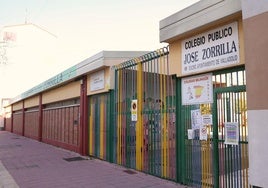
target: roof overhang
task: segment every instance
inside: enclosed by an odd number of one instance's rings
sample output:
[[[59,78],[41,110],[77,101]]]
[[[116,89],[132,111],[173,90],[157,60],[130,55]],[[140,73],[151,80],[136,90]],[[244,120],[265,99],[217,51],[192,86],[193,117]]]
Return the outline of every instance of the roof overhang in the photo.
[[[241,12],[241,0],[202,0],[160,21],[160,42],[169,42],[178,38],[184,35],[188,32],[195,30],[211,23],[230,16]]]
[[[49,79],[30,89],[24,92],[11,100],[11,104],[13,104],[22,100],[38,94],[45,91],[58,87],[69,82],[78,80],[84,75],[89,74],[103,68],[107,67],[111,67],[113,64],[108,60],[116,59],[120,61],[120,63],[135,57],[137,57],[145,54],[149,52],[146,51],[102,51],[98,53],[73,66],[60,73]]]

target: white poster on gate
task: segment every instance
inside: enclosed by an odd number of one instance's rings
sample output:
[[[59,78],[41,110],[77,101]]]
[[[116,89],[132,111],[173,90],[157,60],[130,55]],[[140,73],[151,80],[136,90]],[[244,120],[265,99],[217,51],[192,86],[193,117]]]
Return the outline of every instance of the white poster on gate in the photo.
[[[199,131],[200,135],[199,136],[200,140],[204,140],[207,141],[207,127],[205,126],[201,126],[200,129],[200,133]]]
[[[225,133],[225,140],[224,144],[233,145],[238,145],[239,139],[239,135],[238,122],[226,122],[224,123]]]
[[[202,118],[200,109],[195,109],[197,110],[191,110],[191,119],[192,129],[194,130],[199,129],[202,124]]]
[[[186,39],[181,42],[181,47],[182,75],[204,72],[217,69],[221,67],[225,67],[234,64],[239,63],[239,48],[238,25],[237,21],[229,24],[217,28]]]
[[[131,101],[131,121],[132,121],[136,122],[138,117],[137,116],[137,99],[135,99]]]
[[[185,105],[200,104],[213,103],[213,89],[212,78],[212,74],[205,74],[201,75],[183,78],[182,81],[181,88],[182,86],[182,104]]]

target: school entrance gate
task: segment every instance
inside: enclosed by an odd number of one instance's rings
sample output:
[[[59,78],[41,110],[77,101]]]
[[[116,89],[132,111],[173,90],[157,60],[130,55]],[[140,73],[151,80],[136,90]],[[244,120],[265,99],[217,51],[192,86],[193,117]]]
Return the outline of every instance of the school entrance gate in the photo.
[[[110,133],[111,135],[110,128],[110,101],[111,93],[103,93],[101,94],[93,95],[89,97],[89,155],[92,156],[105,160],[110,161]]]
[[[176,179],[176,162],[175,143],[176,139],[175,120],[175,77],[169,75],[168,55],[169,53],[167,47],[126,62],[116,67],[115,68],[115,126],[116,124],[114,140],[115,144],[114,149],[114,162],[121,165],[148,173],[157,176],[174,180]]]
[[[179,104],[180,108],[178,113],[181,114],[179,134],[183,135],[179,141],[179,172],[179,181],[185,184],[191,185],[195,187],[207,187],[240,188],[249,187],[248,178],[248,140],[247,117],[246,83],[244,67],[243,67],[213,73],[211,76],[213,85],[213,99],[212,103],[200,104]],[[178,88],[184,88],[179,84],[183,84],[184,78],[182,82],[178,82]],[[199,94],[196,90],[193,94]],[[189,93],[187,97],[191,97]]]

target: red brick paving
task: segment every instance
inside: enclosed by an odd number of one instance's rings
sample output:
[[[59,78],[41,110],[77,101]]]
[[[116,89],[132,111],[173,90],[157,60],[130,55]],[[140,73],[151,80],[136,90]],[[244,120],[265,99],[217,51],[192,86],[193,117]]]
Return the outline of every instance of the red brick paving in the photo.
[[[96,159],[91,159],[68,162],[62,158],[79,157],[79,154],[52,146],[4,131],[0,131],[0,161],[15,181],[20,188],[34,188],[38,187],[45,188],[57,187],[72,188],[126,188],[179,188],[186,187],[181,185],[149,175],[139,172],[132,174],[125,173],[126,168],[110,163]],[[0,182],[8,181],[5,175],[3,177],[0,170]],[[13,187],[13,185],[3,186],[6,187]]]

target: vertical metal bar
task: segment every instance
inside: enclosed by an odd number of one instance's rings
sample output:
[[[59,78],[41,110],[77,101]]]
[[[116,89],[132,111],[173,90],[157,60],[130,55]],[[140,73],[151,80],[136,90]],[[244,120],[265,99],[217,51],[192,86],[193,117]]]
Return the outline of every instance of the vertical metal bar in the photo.
[[[142,56],[141,61],[142,59],[143,65],[143,104],[142,114],[143,122],[143,160],[143,171],[148,173],[148,133],[148,105],[147,107],[149,93],[148,92],[148,62],[146,56]]]
[[[118,73],[119,75],[117,68],[115,70],[115,88],[114,92],[111,93],[111,95],[110,99],[114,100],[116,102],[111,102],[111,116],[113,121],[111,122],[114,122],[114,127],[111,123],[110,129],[111,127],[111,134],[113,138],[112,141],[112,143],[114,143],[112,150],[113,150],[111,156],[113,153],[113,156],[111,158],[112,162],[117,163],[117,155],[118,137],[117,131],[118,129],[118,116],[119,112],[118,105]]]
[[[114,155],[115,152],[114,151],[115,145],[116,147],[115,136],[114,125],[116,125],[115,120],[115,116],[117,112],[116,113],[115,106],[116,102],[115,97],[115,91],[111,89],[109,98],[110,110],[110,121],[108,121],[109,125],[109,131],[110,129],[109,136],[109,162],[115,162]],[[117,69],[115,72],[115,89],[117,89]]]
[[[164,170],[164,174],[163,172],[165,178],[167,177],[168,155],[167,138],[167,116],[166,109],[167,105],[166,100],[166,74],[164,58],[163,51],[160,50],[160,62],[162,69],[162,74],[161,74],[163,78],[162,83],[162,88],[161,92],[163,93],[162,98],[162,106],[161,104],[162,109],[163,121],[163,145],[164,143],[163,152],[163,159],[164,165],[163,163]]]
[[[143,100],[142,91],[142,87],[143,89],[142,82],[142,78],[143,80],[142,73],[142,64],[138,59],[137,65],[138,69],[137,76],[137,98],[138,102],[137,113],[137,118],[136,135],[137,140],[135,141],[137,142],[136,147],[136,166],[137,170],[141,170],[143,165],[142,162],[143,158],[142,157],[142,151],[143,133],[143,129],[142,124],[143,126],[142,113],[143,103],[142,98]]]
[[[117,102],[118,108],[117,106],[118,114],[117,120],[118,118],[117,125],[117,163],[120,164],[121,164],[121,151],[120,153],[121,145],[121,112],[122,114],[121,107],[121,88],[122,84],[121,73],[123,71],[119,70],[118,73],[118,91],[117,98],[118,98]]]
[[[153,105],[152,107],[153,101],[154,99],[152,98],[153,92],[153,79],[152,60],[150,54],[148,54],[148,75],[149,73],[148,82],[148,90],[150,98],[150,100],[148,104],[149,109],[148,114],[148,159],[149,165],[148,170],[149,174],[152,174],[153,172],[153,168],[152,170],[153,164],[153,142],[152,138],[153,128],[153,124],[152,111]]]
[[[100,108],[100,117],[99,115],[100,123],[100,158],[103,159],[104,159],[104,143],[105,145],[104,138],[104,125],[105,127],[104,123],[104,119],[106,119],[106,117],[104,115],[104,101],[103,97],[105,96],[101,95],[97,98],[99,98]]]
[[[213,156],[214,160],[213,163],[214,169],[213,167],[214,177],[214,184],[215,188],[218,188],[219,186],[219,157],[218,152],[219,154],[219,149],[218,144],[219,146],[218,139],[218,123],[217,106],[217,94],[218,93],[214,92],[214,97],[213,110],[213,114],[216,114],[214,115],[213,116],[213,149]]]
[[[90,104],[89,117],[89,154],[92,155],[94,154],[93,147],[95,143],[94,142],[94,137],[93,139],[94,133],[94,127],[93,129],[94,123],[93,119],[94,113],[93,115],[94,109],[93,99],[91,96],[90,98],[89,102],[90,100],[89,106]]]
[[[122,81],[122,96],[121,100],[122,106],[122,122],[121,139],[121,143],[122,143],[121,147],[122,165],[126,165],[126,157],[127,159],[126,151],[127,147],[126,142],[126,121],[127,117],[126,108],[126,81],[125,76],[126,72],[126,68],[124,68],[123,70],[122,68],[122,73],[121,77]]]
[[[161,87],[160,77],[161,79],[160,70],[159,58],[157,58],[157,65],[156,63],[157,71],[156,87],[157,95],[156,103],[157,111],[157,132],[156,136],[157,142],[157,152],[156,157],[158,166],[157,168],[157,172],[158,176],[161,176],[162,174],[162,162],[161,158],[162,154],[162,143],[161,145],[162,137],[161,139],[162,135],[161,113],[161,91],[160,87]],[[155,55],[159,56],[158,53]]]
[[[182,110],[182,104],[181,99],[182,101],[181,94],[181,80],[180,78],[176,78],[176,178],[177,182],[184,184],[186,184],[186,171],[185,152],[185,137],[184,139],[185,131],[185,125],[183,121]]]
[[[137,66],[135,61],[133,59],[132,64],[132,87],[131,98],[133,99],[137,99]],[[136,130],[137,122],[133,122],[132,135],[132,157],[133,167],[137,168],[136,167],[136,147],[137,143],[136,140],[137,142]]]
[[[154,59],[154,67],[153,84],[154,88],[153,99],[153,105],[154,103],[153,109],[154,107],[153,116],[154,121],[153,126],[153,163],[153,171],[155,175],[158,175],[158,172],[159,162],[157,161],[159,157],[158,156],[158,147],[159,147],[157,138],[158,138],[159,131],[158,112],[157,105],[158,95],[157,91],[158,87],[157,88],[158,84],[157,82],[158,78],[158,69],[157,71],[158,60],[155,58]],[[155,57],[155,54],[156,53],[153,53],[153,57]]]
[[[108,145],[108,142],[107,142],[109,139],[109,131],[108,122],[110,117],[109,116],[109,112],[108,108],[109,109],[108,99],[108,95],[107,93],[103,95],[103,99],[104,111],[104,139],[103,143],[104,145],[104,160],[106,160],[107,162],[109,149]]]

